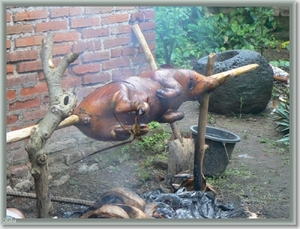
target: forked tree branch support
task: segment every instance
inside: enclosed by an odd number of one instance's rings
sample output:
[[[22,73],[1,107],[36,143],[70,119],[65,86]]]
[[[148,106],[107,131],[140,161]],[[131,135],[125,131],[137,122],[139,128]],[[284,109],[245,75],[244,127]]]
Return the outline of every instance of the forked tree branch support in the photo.
[[[62,88],[61,79],[65,71],[71,62],[77,59],[78,54],[66,54],[57,67],[55,67],[52,61],[53,38],[53,34],[49,34],[46,38],[42,46],[42,64],[45,77],[48,88],[50,100],[50,105],[48,111],[45,116],[39,124],[30,130],[30,138],[25,150],[27,151],[31,165],[31,174],[34,178],[37,204],[37,218],[50,218],[53,210],[49,194],[48,174],[47,161],[47,153],[45,149],[45,145],[48,140],[61,122],[63,120],[71,114],[77,104],[77,100],[72,91],[67,91]]]

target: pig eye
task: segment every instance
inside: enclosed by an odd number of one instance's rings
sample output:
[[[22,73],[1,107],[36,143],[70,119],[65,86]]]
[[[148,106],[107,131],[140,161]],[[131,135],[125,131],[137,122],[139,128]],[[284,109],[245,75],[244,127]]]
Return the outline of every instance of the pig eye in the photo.
[[[190,79],[187,85],[188,89],[191,90],[195,87],[195,83],[193,79],[190,78]]]

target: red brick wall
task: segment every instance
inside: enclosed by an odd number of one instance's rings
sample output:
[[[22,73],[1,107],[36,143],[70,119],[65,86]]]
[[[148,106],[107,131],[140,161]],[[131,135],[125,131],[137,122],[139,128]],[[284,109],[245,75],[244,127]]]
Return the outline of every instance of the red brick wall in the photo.
[[[138,23],[151,49],[154,53],[155,43],[155,34],[154,9],[150,7],[127,6],[117,7],[73,7],[6,7],[6,75],[7,83],[6,88],[7,132],[33,125],[44,116],[47,111],[49,103],[48,92],[42,69],[40,52],[42,39],[50,32],[54,34],[53,61],[57,64],[63,55],[70,52],[79,52],[80,54],[77,60],[71,64],[64,74],[62,81],[65,88],[74,88],[79,102],[95,88],[115,79],[130,75],[135,75],[150,68],[142,50],[131,28],[133,24]],[[24,151],[25,141],[7,145],[7,151],[14,150],[18,159],[17,151]],[[13,160],[12,156],[7,160]]]

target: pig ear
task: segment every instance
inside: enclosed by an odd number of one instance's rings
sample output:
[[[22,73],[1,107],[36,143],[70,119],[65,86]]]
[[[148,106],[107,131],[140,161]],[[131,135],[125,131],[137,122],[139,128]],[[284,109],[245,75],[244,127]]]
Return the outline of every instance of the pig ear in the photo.
[[[191,90],[195,87],[195,81],[191,78],[190,78],[188,83],[187,86],[188,89]]]

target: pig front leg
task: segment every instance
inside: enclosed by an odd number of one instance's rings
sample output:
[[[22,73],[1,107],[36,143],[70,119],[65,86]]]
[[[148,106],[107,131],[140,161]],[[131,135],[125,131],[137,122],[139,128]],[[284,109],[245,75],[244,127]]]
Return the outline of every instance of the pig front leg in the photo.
[[[184,118],[184,113],[180,111],[176,110],[169,110],[163,114],[157,121],[161,123],[173,123],[180,120]]]
[[[115,112],[118,113],[137,112],[138,115],[141,116],[145,115],[150,109],[149,103],[144,101],[132,101],[130,100],[128,95],[129,95],[128,89],[126,86],[122,85],[120,89],[120,90],[115,93],[113,98],[113,102],[115,105]]]

